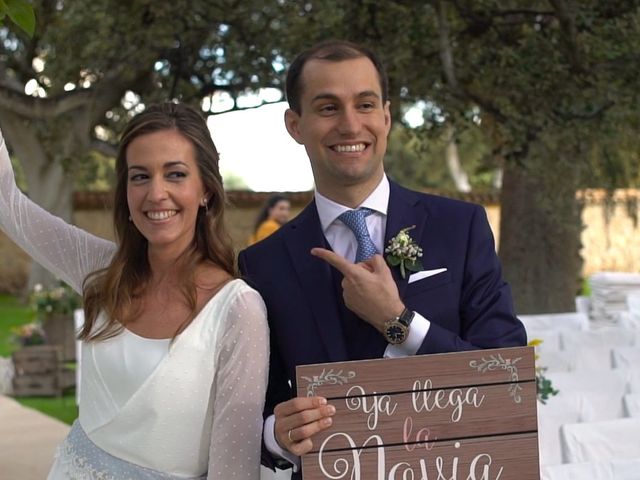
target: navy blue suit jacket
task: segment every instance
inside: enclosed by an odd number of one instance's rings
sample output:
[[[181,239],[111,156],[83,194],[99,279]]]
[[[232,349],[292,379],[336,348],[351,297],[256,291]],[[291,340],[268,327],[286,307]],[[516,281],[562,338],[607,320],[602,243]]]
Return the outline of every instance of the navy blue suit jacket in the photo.
[[[447,268],[445,272],[411,283],[401,277],[397,268],[391,268],[402,299],[408,309],[418,312],[432,323],[417,354],[425,354],[526,345],[525,329],[515,315],[509,286],[503,281],[491,231],[483,208],[478,205],[410,191],[390,181],[390,196],[387,217],[385,244],[403,228],[415,225],[409,234],[423,249],[422,262],[425,270]],[[340,316],[342,297],[337,295],[330,265],[310,254],[312,247],[329,248],[321,227],[316,207],[313,201],[295,218],[269,237],[239,253],[239,266],[245,277],[261,294],[267,307],[271,338],[270,376],[264,416],[271,415],[276,404],[295,396],[295,369],[297,365],[355,360],[349,357]],[[383,336],[377,332],[362,339],[364,348],[376,355],[381,355],[387,345]],[[263,455],[263,464],[274,466],[270,455]]]

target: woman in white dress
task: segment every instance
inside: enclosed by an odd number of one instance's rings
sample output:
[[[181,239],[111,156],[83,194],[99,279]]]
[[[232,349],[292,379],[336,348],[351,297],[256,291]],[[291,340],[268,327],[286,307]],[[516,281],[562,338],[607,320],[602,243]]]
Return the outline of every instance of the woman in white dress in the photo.
[[[186,105],[167,103],[150,107],[131,121],[122,136],[116,164],[117,181],[114,205],[115,244],[68,225],[31,202],[17,188],[4,139],[0,137],[0,223],[4,231],[37,261],[84,295],[85,323],[82,332],[82,368],[79,416],[57,453],[48,479],[259,479],[262,415],[268,368],[268,331],[265,306],[259,295],[236,276],[233,250],[223,222],[225,198],[218,166],[218,155],[202,115]]]

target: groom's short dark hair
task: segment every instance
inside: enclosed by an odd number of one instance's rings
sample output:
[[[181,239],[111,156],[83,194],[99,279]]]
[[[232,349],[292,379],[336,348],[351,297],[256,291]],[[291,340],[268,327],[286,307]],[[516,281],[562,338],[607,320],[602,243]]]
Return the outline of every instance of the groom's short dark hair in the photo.
[[[384,65],[378,56],[371,50],[366,47],[348,41],[340,40],[329,40],[317,44],[304,51],[297,56],[292,63],[289,68],[286,80],[286,97],[290,108],[299,114],[301,111],[300,99],[302,95],[301,74],[306,63],[310,60],[316,59],[336,62],[365,57],[372,62],[378,73],[382,95],[382,99],[385,104],[388,99],[388,78]]]

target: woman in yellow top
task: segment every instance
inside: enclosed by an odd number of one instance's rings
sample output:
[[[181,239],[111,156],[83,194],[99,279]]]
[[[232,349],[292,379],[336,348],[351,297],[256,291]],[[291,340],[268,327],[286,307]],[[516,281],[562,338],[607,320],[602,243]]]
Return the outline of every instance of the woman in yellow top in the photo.
[[[260,212],[255,222],[254,232],[249,238],[248,244],[251,245],[269,236],[277,230],[288,221],[290,212],[290,203],[288,199],[281,195],[273,195],[267,201]]]

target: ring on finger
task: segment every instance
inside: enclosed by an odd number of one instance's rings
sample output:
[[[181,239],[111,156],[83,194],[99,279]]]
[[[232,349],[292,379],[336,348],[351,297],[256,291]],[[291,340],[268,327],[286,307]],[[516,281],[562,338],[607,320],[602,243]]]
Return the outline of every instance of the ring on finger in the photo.
[[[296,441],[292,438],[292,430],[294,429],[289,429],[288,432],[288,437],[289,441],[293,442],[292,443]]]

